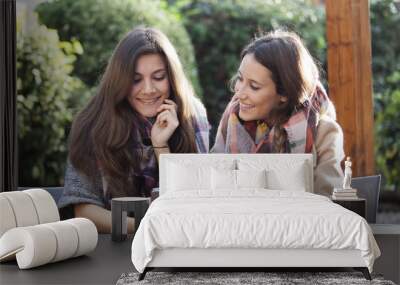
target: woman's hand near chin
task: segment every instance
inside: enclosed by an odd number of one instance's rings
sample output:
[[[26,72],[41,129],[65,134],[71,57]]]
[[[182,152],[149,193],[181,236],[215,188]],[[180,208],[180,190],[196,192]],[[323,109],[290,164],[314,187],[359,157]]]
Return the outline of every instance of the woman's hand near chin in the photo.
[[[153,147],[168,147],[168,142],[170,138],[176,129],[179,125],[179,121],[177,115],[177,106],[174,101],[167,99],[164,102],[157,110],[158,115],[157,115],[155,123],[153,125],[151,132],[151,138]]]

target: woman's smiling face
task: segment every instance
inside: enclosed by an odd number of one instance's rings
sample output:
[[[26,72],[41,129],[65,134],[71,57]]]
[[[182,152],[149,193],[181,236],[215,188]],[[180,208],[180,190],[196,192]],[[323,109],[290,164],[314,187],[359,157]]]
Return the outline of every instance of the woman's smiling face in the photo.
[[[162,105],[165,99],[169,98],[170,94],[170,87],[166,63],[160,54],[149,54],[140,56],[137,61],[133,81],[133,86],[128,99],[131,106],[144,117],[156,117],[158,107]]]
[[[239,68],[236,82],[234,88],[235,94],[239,100],[240,106],[239,116],[242,120],[246,121],[268,119],[268,116],[271,110],[281,102],[285,102],[287,98],[277,94],[276,86],[273,80],[271,71],[258,62],[255,58],[253,54],[246,54],[244,57]]]

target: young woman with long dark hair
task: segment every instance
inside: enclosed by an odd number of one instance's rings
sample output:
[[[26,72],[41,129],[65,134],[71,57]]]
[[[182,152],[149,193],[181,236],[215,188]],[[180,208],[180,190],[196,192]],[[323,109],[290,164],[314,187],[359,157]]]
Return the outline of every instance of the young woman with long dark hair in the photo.
[[[137,28],[126,35],[115,48],[101,81],[97,93],[76,117],[73,123],[69,140],[69,159],[65,179],[64,191],[59,203],[59,208],[73,205],[75,216],[90,218],[96,225],[100,232],[110,232],[111,226],[110,200],[114,197],[129,196],[149,197],[153,188],[158,186],[158,158],[161,153],[201,153],[208,152],[208,134],[209,126],[205,110],[201,102],[195,95],[192,87],[185,75],[177,54],[173,46],[164,34],[158,30],[150,28]],[[128,230],[132,231],[134,221],[131,217],[128,221]]]

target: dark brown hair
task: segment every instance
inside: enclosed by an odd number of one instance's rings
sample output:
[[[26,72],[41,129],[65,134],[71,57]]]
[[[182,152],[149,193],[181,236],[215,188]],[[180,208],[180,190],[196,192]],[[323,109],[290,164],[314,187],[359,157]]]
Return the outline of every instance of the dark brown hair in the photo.
[[[195,96],[193,89],[186,77],[174,47],[163,33],[156,29],[139,27],[129,32],[118,44],[111,57],[101,80],[97,93],[76,117],[73,123],[69,141],[69,160],[78,171],[93,180],[100,175],[105,179],[107,186],[107,193],[110,197],[125,196],[140,196],[139,182],[135,180],[133,173],[138,173],[143,152],[137,143],[136,130],[140,130],[138,114],[130,105],[127,98],[133,85],[133,78],[137,61],[140,56],[147,54],[160,54],[166,62],[170,88],[170,98],[179,106],[177,111],[179,126],[169,140],[170,152],[187,153],[197,152],[195,141],[195,136],[191,118],[193,117],[192,97]]]
[[[269,118],[273,123],[275,127],[274,144],[275,152],[283,152],[287,135],[282,125],[288,120],[295,109],[300,107],[302,103],[310,97],[316,88],[319,78],[319,74],[317,65],[297,34],[288,31],[280,30],[276,30],[257,37],[249,44],[244,48],[241,54],[241,59],[250,54],[254,55],[255,59],[272,73],[272,79],[276,86],[277,95],[286,97],[287,101],[282,103],[271,111]]]

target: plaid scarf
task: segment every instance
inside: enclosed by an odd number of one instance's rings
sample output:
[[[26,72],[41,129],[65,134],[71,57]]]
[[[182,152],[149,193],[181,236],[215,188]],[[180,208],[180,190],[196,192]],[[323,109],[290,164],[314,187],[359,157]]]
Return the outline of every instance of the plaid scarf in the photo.
[[[270,128],[265,121],[261,120],[255,121],[241,121],[238,116],[239,110],[239,100],[234,96],[224,112],[217,134],[216,141],[214,146],[211,152],[234,153],[270,153],[275,152],[273,137],[274,138],[275,127]],[[301,107],[295,110],[287,121],[282,126],[288,135],[283,145],[285,153],[310,153],[316,137],[317,126],[319,119],[327,110],[331,103],[322,85],[318,84],[312,96],[303,103]]]
[[[138,117],[140,129],[135,128],[135,138],[137,138],[134,147],[139,149],[142,154],[138,172],[133,174],[141,186],[139,190],[141,196],[147,197],[151,196],[152,189],[159,186],[159,177],[158,164],[151,141],[151,130],[155,119],[152,120],[143,117],[139,118]],[[197,148],[197,152],[202,153],[207,153],[209,149],[209,125],[205,109],[201,102],[195,97],[193,103],[194,111],[194,115],[191,119],[195,134],[195,140]]]

